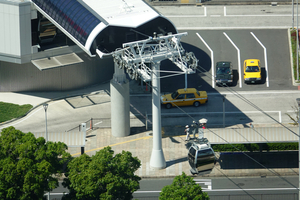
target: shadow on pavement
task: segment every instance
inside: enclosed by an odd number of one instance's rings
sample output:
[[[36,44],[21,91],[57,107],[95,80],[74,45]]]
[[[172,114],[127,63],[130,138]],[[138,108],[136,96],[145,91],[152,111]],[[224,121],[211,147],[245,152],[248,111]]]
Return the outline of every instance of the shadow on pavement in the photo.
[[[166,163],[166,167],[169,167],[178,163],[182,162],[186,162],[187,161],[187,157],[181,157],[183,158],[174,159],[176,160],[167,161]]]

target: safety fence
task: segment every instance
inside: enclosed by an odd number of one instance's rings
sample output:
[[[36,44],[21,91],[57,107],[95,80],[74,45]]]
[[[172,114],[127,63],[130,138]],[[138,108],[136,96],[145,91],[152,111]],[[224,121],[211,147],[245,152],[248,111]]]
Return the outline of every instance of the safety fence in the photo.
[[[110,128],[111,126],[111,118],[93,118],[81,123],[86,123],[86,128],[87,134],[90,130],[91,131],[101,128]],[[130,116],[130,126],[133,127],[144,127],[145,125],[145,121],[147,121],[144,116],[138,115],[134,115]],[[81,125],[79,123],[79,125],[73,128],[66,131],[66,132],[81,131],[80,129]]]

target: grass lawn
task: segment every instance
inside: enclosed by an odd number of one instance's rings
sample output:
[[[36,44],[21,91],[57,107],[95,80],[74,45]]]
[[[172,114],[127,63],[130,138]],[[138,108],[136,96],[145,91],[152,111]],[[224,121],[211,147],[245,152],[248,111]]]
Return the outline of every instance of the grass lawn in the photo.
[[[293,65],[294,75],[294,79],[297,80],[297,56],[296,58],[297,54],[297,31],[295,30],[291,30],[291,43],[293,58]],[[300,64],[300,60],[299,58],[299,62]]]
[[[0,103],[0,123],[16,118],[20,117],[26,114],[33,106],[29,104],[21,105],[21,106],[16,104],[1,102]]]

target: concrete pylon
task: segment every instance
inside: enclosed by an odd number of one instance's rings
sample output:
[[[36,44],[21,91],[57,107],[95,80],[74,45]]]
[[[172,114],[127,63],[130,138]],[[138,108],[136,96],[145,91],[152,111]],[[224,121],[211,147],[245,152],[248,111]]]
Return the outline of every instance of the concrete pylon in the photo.
[[[153,129],[152,127],[153,133],[153,145],[152,152],[150,160],[150,166],[153,168],[158,169],[162,169],[166,167],[166,163],[163,152],[162,145],[161,121],[161,112],[160,91],[160,62],[152,63],[152,115]]]
[[[111,127],[112,135],[116,137],[124,137],[130,135],[130,103],[129,86],[129,82],[124,71],[124,69],[120,69],[115,65],[115,72],[113,76],[113,78],[110,82],[111,104]]]

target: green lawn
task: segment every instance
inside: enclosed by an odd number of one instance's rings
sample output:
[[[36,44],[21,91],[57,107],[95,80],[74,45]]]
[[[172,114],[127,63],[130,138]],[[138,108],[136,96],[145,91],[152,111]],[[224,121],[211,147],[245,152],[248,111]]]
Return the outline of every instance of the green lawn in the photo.
[[[294,75],[294,79],[297,80],[297,56],[296,58],[297,54],[297,34],[296,30],[291,30],[291,44],[293,59],[293,65]],[[299,62],[300,64],[300,60],[299,58]]]
[[[30,110],[33,106],[29,104],[22,105],[22,106],[15,104],[10,103],[0,102],[0,123],[16,118],[23,116]]]

